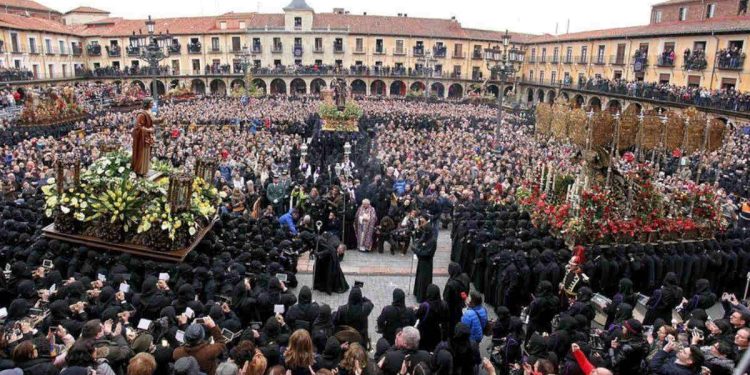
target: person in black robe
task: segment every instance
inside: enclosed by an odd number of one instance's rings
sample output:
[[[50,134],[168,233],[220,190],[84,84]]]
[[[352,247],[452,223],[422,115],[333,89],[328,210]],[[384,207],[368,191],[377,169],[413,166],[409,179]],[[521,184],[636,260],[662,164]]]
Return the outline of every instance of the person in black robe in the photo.
[[[377,320],[378,331],[382,334],[384,339],[391,345],[395,345],[396,332],[405,326],[413,325],[416,321],[414,309],[406,307],[405,302],[405,292],[399,288],[393,289],[393,300],[392,304],[383,308],[380,315]]]
[[[450,332],[448,337],[452,337],[454,329],[461,319],[463,313],[463,309],[466,305],[465,300],[468,296],[470,288],[468,275],[462,272],[460,265],[451,261],[448,268],[449,278],[444,288],[443,294],[443,298],[448,307],[449,313],[449,323],[448,327]]]
[[[341,258],[344,254],[345,248],[333,234],[326,232],[320,236],[319,249],[316,256],[313,279],[313,289],[321,291],[330,295],[332,293],[343,293],[349,290],[349,286],[341,269],[340,262]]]
[[[419,303],[425,301],[427,287],[432,283],[433,263],[433,259],[436,249],[437,231],[425,218],[421,218],[419,227],[417,231],[417,240],[414,244],[413,251],[418,260],[414,288],[414,294]]]
[[[677,277],[674,273],[670,272],[665,275],[662,287],[656,290],[646,303],[647,309],[643,322],[646,325],[652,325],[657,318],[660,318],[666,322],[671,322],[673,309],[680,303],[683,297],[682,289],[677,286]]]

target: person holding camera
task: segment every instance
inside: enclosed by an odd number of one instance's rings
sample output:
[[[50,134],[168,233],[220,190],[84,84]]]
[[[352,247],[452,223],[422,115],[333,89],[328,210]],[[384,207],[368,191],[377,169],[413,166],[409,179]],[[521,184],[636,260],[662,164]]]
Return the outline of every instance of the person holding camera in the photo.
[[[184,337],[185,343],[173,352],[173,360],[176,361],[181,358],[191,356],[195,358],[199,364],[200,370],[208,375],[214,375],[216,371],[218,357],[224,352],[226,347],[225,340],[219,328],[210,316],[195,319],[191,325],[185,330]],[[206,337],[207,332],[213,339],[214,344],[209,343]]]

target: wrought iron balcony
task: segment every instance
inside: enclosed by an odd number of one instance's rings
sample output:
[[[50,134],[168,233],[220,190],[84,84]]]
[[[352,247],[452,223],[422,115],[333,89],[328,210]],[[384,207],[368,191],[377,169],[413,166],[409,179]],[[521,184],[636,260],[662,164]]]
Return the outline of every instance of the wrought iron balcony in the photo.
[[[101,46],[99,45],[93,45],[93,44],[87,46],[87,54],[90,56],[101,56]]]
[[[169,53],[172,54],[180,54],[181,52],[181,44],[177,43],[171,43],[173,44],[169,44],[168,49]]]
[[[662,54],[658,56],[657,61],[657,66],[660,67],[674,67],[675,65],[675,58],[671,58],[670,55],[668,55]]]
[[[199,43],[190,43],[187,48],[189,54],[198,54],[202,53],[202,45]]]
[[[107,55],[110,57],[120,57],[121,55],[121,49],[120,47],[115,45],[116,46],[109,46],[105,47],[107,51]]]

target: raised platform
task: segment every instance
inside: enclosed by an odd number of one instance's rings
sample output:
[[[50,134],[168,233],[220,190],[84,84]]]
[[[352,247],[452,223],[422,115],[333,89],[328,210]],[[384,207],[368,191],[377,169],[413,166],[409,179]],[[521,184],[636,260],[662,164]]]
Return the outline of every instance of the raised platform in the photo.
[[[215,219],[197,233],[194,240],[188,247],[168,252],[156,250],[144,246],[127,243],[117,243],[107,242],[101,239],[93,237],[63,233],[56,230],[54,224],[50,224],[42,230],[44,236],[49,238],[87,246],[104,250],[131,254],[133,255],[165,261],[174,262],[182,262],[185,258],[200,242],[211,229],[216,221]]]

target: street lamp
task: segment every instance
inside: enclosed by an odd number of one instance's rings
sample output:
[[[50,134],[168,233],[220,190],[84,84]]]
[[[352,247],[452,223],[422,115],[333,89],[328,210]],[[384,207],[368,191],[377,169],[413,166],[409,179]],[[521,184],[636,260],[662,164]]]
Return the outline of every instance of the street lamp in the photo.
[[[430,83],[429,79],[432,73],[432,70],[437,62],[437,59],[433,58],[430,49],[424,52],[424,56],[417,59],[417,62],[423,66],[423,73],[426,78],[425,92],[424,96],[428,99],[430,90]]]
[[[502,38],[502,50],[497,46],[485,49],[485,60],[489,71],[496,74],[500,82],[500,87],[498,91],[498,105],[497,122],[495,132],[495,141],[499,143],[500,137],[500,131],[502,124],[503,114],[504,86],[509,78],[514,78],[516,71],[516,64],[523,62],[523,56],[522,52],[514,47],[509,50],[511,37],[507,30]]]
[[[146,38],[140,35],[133,34],[130,38],[130,49],[135,51],[134,55],[140,60],[147,62],[149,66],[150,75],[152,76],[152,96],[158,107],[158,90],[156,85],[159,68],[159,63],[169,57],[169,51],[168,44],[172,38],[167,30],[166,34],[155,34],[155,23],[149,14],[148,19],[145,23],[147,27],[148,35]]]

